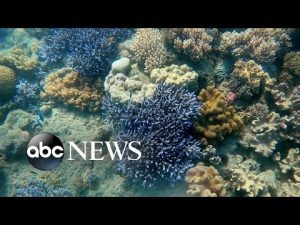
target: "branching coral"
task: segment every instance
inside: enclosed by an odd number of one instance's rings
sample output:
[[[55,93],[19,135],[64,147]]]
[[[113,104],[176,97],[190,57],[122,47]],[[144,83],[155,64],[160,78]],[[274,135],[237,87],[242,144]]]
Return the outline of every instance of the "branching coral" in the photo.
[[[291,171],[293,175],[293,179],[298,182],[300,182],[300,155],[298,147],[297,149],[292,148],[290,149],[289,149],[288,153],[285,159],[281,160],[279,163],[279,165],[281,172],[285,174],[286,173],[290,171]]]
[[[177,52],[182,53],[186,55],[192,59],[192,60],[197,61],[208,57],[210,53],[214,50],[216,39],[218,37],[218,33],[217,29],[193,28],[173,28],[169,29],[165,29],[164,34],[165,38],[170,45],[175,48]]]
[[[199,133],[199,137],[202,144],[206,145],[217,140],[218,141],[224,141],[224,136],[233,133],[237,133],[242,126],[243,123],[241,119],[235,112],[234,107],[229,105],[224,94],[219,90],[211,86],[208,86],[207,89],[202,89],[197,98],[201,102],[203,103],[203,107],[200,108],[199,113],[200,115],[198,119],[194,121],[194,128],[197,133]]]
[[[165,66],[169,61],[166,47],[164,45],[164,40],[163,36],[158,29],[150,28],[140,28],[142,29],[137,29],[136,33],[133,38],[133,42],[129,50],[133,53],[133,58],[136,62],[144,67],[145,73],[149,73],[155,68],[159,68]]]
[[[155,83],[164,83],[179,86],[185,86],[189,89],[194,90],[196,90],[198,85],[197,80],[198,82],[198,74],[185,64],[180,66],[176,65],[172,65],[167,67],[161,68],[157,68],[152,70],[150,76],[151,81]]]
[[[63,102],[65,104],[71,105],[81,110],[88,110],[92,112],[99,110],[100,106],[102,85],[100,80],[93,81],[86,77],[81,76],[78,72],[68,68],[63,68],[48,75],[45,82],[44,88],[46,93],[45,95]]]
[[[214,165],[218,165],[222,162],[221,157],[216,154],[216,148],[211,145],[209,145],[205,147],[200,153],[200,158],[205,161],[207,161],[212,164]]]
[[[4,66],[0,66],[0,101],[9,99],[12,96],[15,89],[16,82],[16,78],[15,74],[13,70],[9,68]]]
[[[123,159],[118,165],[118,171],[134,183],[149,187],[155,186],[162,183],[168,183],[173,184],[182,179],[187,169],[192,168],[194,160],[199,158],[200,147],[195,139],[188,132],[192,124],[192,119],[196,116],[200,106],[196,99],[195,95],[185,89],[167,85],[159,84],[153,96],[146,98],[142,103],[132,103],[130,102],[126,105],[109,101],[103,101],[104,108],[114,124],[119,124],[118,135],[117,133],[116,138],[123,141],[140,141],[141,158],[136,161],[127,160],[127,156],[133,158],[137,157],[133,155],[130,156],[130,152],[125,152]],[[111,115],[115,113],[120,113],[117,115]]]
[[[85,76],[105,76],[109,71],[111,63],[114,61],[118,53],[118,44],[126,39],[132,34],[132,30],[128,29],[106,28],[66,28],[62,29],[51,29],[50,34],[44,38],[44,43],[41,48],[40,52],[40,56],[48,62],[60,62],[65,60],[66,66],[71,67],[82,75]]]
[[[224,187],[224,183],[225,183],[223,179],[219,174],[217,170],[212,166],[207,167],[202,163],[198,163],[196,166],[188,170],[185,176],[185,180],[188,185],[187,195],[189,196],[206,197],[220,197],[225,196],[226,192],[225,188]]]
[[[16,86],[16,94],[14,97],[14,102],[18,105],[23,108],[27,108],[31,105],[35,103],[39,98],[40,87],[36,84],[35,83],[31,83],[25,80],[19,80],[19,82]]]
[[[71,196],[71,194],[69,190],[63,187],[59,186],[52,187],[41,181],[35,180],[33,179],[25,185],[24,186],[16,187],[16,197],[66,197]]]
[[[221,34],[221,39],[219,49],[221,52],[230,54],[240,59],[252,59],[260,63],[264,64],[275,61],[276,57],[277,57],[285,50],[292,46],[287,30],[283,29],[273,28],[250,28],[240,32],[235,31],[231,32],[225,32]]]
[[[294,86],[299,84],[300,72],[300,53],[299,51],[297,52],[288,52],[285,56],[283,62],[282,69],[282,73],[281,73],[279,78],[283,84],[284,82],[288,84],[290,85],[288,86]]]

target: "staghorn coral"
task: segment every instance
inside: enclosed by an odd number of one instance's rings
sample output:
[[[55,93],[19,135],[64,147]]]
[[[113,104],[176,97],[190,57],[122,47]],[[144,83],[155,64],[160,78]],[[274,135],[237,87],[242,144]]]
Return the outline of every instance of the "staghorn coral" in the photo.
[[[278,187],[276,191],[276,196],[279,197],[299,197],[300,195],[300,183],[296,183],[291,181],[291,180],[286,181],[288,182],[281,182]]]
[[[218,29],[192,28],[171,28],[169,29],[164,29],[163,33],[166,40],[176,51],[183,54],[188,56],[194,61],[198,61],[205,58],[208,58],[209,54],[215,49],[215,43],[218,36]]]
[[[101,95],[102,85],[100,80],[93,81],[86,77],[81,76],[79,73],[69,68],[63,68],[48,75],[45,81],[44,89],[46,93],[44,97],[49,97],[61,101],[65,104],[73,106],[81,110],[87,110],[93,112],[98,111],[100,107]]]
[[[0,102],[4,100],[8,100],[13,94],[15,87],[16,83],[16,79],[15,72],[11,69],[7,67],[3,66],[0,66]]]
[[[118,44],[131,36],[133,29],[117,28],[60,28],[58,29],[52,29],[49,31],[50,35],[46,36],[39,52],[40,57],[50,63],[56,63],[64,61],[67,67],[72,67],[75,71],[79,72],[82,76],[101,77],[105,76],[109,71],[111,63],[114,61],[118,53]]]
[[[288,150],[288,153],[285,159],[281,160],[279,163],[279,167],[282,173],[286,174],[287,173],[290,171],[291,171],[293,175],[293,179],[297,182],[300,182],[300,160],[300,155],[299,150],[297,147],[296,149],[292,148]]]
[[[283,29],[273,28],[250,28],[240,32],[235,31],[222,33],[220,37],[220,44],[218,48],[222,53],[233,55],[235,57],[241,59],[252,59],[260,63],[266,64],[270,62],[274,62],[276,58],[283,52],[288,49],[292,45],[287,30]]]
[[[144,72],[149,74],[154,68],[159,68],[164,66],[168,63],[169,59],[168,53],[166,48],[164,45],[164,40],[163,36],[158,29],[150,28],[142,28],[137,30],[133,38],[133,41],[130,50],[133,55],[133,60],[144,67]]]
[[[115,103],[111,101],[103,101],[103,109],[113,125],[118,124],[118,132],[115,136],[115,139],[125,141],[140,141],[141,158],[136,161],[127,160],[127,156],[134,158],[137,156],[131,156],[129,152],[125,152],[123,160],[118,163],[117,168],[120,173],[134,183],[148,187],[156,186],[162,183],[168,183],[173,185],[182,179],[187,169],[192,168],[194,160],[199,158],[200,147],[197,141],[189,133],[193,118],[197,115],[200,105],[197,101],[195,95],[182,87],[178,88],[174,86],[159,84],[153,96],[146,98],[142,103],[134,103],[130,102],[126,104]]]
[[[226,192],[224,185],[224,181],[222,177],[220,176],[218,171],[212,166],[207,167],[202,163],[198,163],[196,166],[188,170],[185,176],[185,181],[188,185],[188,189],[185,193],[189,196],[200,197],[221,197],[225,196]]]
[[[16,104],[22,108],[28,108],[34,104],[36,103],[39,98],[40,86],[35,83],[31,83],[25,80],[19,80],[18,84],[16,86],[16,94],[13,99]]]
[[[160,83],[160,82],[173,85],[180,86],[184,86],[191,90],[197,90],[198,85],[197,80],[198,82],[198,74],[191,69],[193,68],[191,68],[185,64],[180,66],[176,65],[172,65],[167,67],[161,68],[156,68],[152,70],[150,76],[150,80],[154,83]]]
[[[237,133],[242,126],[243,123],[241,119],[235,112],[234,107],[229,105],[223,92],[212,86],[208,86],[207,89],[202,89],[197,98],[203,105],[199,111],[200,116],[194,122],[193,126],[200,140],[203,145],[207,145],[212,142],[217,141],[223,141],[225,135],[229,135],[233,133]]]
[[[15,192],[16,197],[66,197],[71,196],[71,192],[67,189],[61,186],[50,186],[46,183],[38,180],[32,179],[25,185],[16,187],[16,194]]]

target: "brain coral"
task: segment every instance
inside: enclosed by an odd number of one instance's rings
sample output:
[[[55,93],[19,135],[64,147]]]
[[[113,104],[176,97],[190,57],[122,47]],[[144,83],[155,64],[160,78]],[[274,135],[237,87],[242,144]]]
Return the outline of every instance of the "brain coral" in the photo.
[[[124,160],[120,161],[117,166],[119,172],[124,176],[134,183],[148,187],[158,186],[159,184],[166,183],[173,185],[177,182],[182,179],[187,169],[192,168],[194,160],[198,159],[200,151],[199,143],[190,135],[189,130],[200,106],[194,94],[181,87],[159,84],[153,96],[145,98],[144,102],[138,103],[134,103],[130,102],[124,105],[117,102],[107,101],[103,101],[103,107],[108,118],[112,121],[113,125],[118,124],[119,129],[116,135],[115,139],[125,141],[140,141],[141,158],[137,161],[127,160],[127,156],[134,158],[137,156],[130,156],[130,152],[125,153]]]
[[[53,98],[63,102],[65,104],[71,105],[81,110],[88,110],[92,112],[98,111],[100,107],[101,96],[102,84],[99,80],[94,81],[86,77],[81,76],[78,72],[68,68],[63,68],[48,75],[45,81],[44,89],[47,97]]]
[[[221,34],[221,39],[219,47],[218,47],[221,52],[230,54],[240,59],[252,59],[260,63],[264,64],[275,61],[276,57],[283,51],[287,49],[292,46],[288,33],[286,29],[270,28],[250,28],[240,32],[235,31],[231,32],[225,32]]]
[[[199,133],[199,137],[202,144],[206,145],[211,142],[224,140],[224,136],[233,133],[237,133],[242,126],[243,123],[241,119],[235,112],[234,107],[229,105],[223,92],[212,86],[208,86],[207,89],[202,89],[197,98],[204,105],[200,108],[199,113],[200,115],[197,120],[195,120],[193,125],[196,132]]]
[[[15,89],[16,82],[16,78],[15,74],[13,70],[9,68],[4,66],[0,66],[0,101],[4,99],[4,100],[8,99],[12,96]]]
[[[224,187],[224,182],[223,178],[219,175],[218,171],[212,166],[207,167],[202,163],[198,163],[196,166],[188,170],[185,176],[185,180],[188,185],[187,195],[189,196],[206,197],[215,197],[219,196],[220,197],[225,196],[226,192],[225,188]]]
[[[186,55],[192,59],[192,60],[197,61],[204,58],[207,58],[214,49],[215,40],[218,36],[218,29],[192,28],[172,28],[170,29],[164,29],[164,35],[166,40],[177,52],[182,53]]]
[[[174,85],[178,86],[182,86],[183,85],[192,90],[196,90],[198,85],[197,83],[198,79],[198,74],[185,64],[180,66],[176,65],[172,65],[167,67],[161,68],[157,68],[152,70],[150,76],[150,80],[155,83],[166,82],[164,83]]]
[[[149,73],[155,68],[159,68],[165,66],[169,61],[166,47],[164,45],[164,40],[163,36],[158,29],[150,28],[140,28],[142,29],[137,29],[136,33],[133,38],[133,42],[129,50],[133,53],[133,58],[136,62],[144,67],[145,73]]]

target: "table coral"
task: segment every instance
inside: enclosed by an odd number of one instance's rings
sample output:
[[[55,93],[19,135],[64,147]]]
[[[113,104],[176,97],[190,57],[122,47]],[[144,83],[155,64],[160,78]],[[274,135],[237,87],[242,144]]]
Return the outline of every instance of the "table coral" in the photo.
[[[220,52],[232,55],[240,59],[252,59],[260,63],[266,64],[270,62],[274,62],[278,56],[292,45],[290,39],[287,29],[269,28],[250,28],[240,32],[235,31],[222,33],[220,39],[220,44],[218,48]]]
[[[293,175],[293,179],[297,182],[300,182],[300,160],[300,155],[299,150],[297,147],[296,149],[292,148],[288,150],[288,153],[285,159],[281,160],[279,163],[279,167],[282,173],[286,174],[287,173],[290,171],[291,171]]]
[[[47,97],[53,98],[62,102],[65,104],[73,106],[81,110],[87,110],[93,112],[98,111],[100,107],[101,97],[102,83],[98,80],[94,81],[86,77],[81,76],[78,72],[68,68],[64,68],[49,74],[46,78],[44,87]]]
[[[214,50],[215,46],[216,39],[218,38],[218,29],[194,28],[171,28],[169,29],[164,29],[164,36],[168,43],[178,52],[188,56],[194,61],[197,61],[201,59],[208,58],[209,54]]]
[[[235,112],[234,107],[229,105],[223,92],[212,86],[208,86],[207,89],[202,89],[197,98],[203,105],[199,111],[199,117],[194,122],[194,128],[199,137],[202,144],[206,145],[211,142],[218,141],[223,141],[225,136],[233,133],[237,133],[243,124],[241,119]]]
[[[220,176],[218,171],[212,166],[207,167],[202,163],[198,163],[196,166],[188,170],[185,176],[185,181],[188,185],[188,189],[185,193],[189,196],[200,197],[220,197],[225,196],[226,192],[225,188],[224,187],[224,183],[225,183],[222,177]]]
[[[158,29],[150,28],[142,28],[137,30],[133,38],[133,42],[129,50],[133,53],[133,58],[136,62],[144,67],[144,71],[149,74],[154,68],[159,68],[165,66],[169,61],[168,57],[168,53],[166,48],[164,44],[164,40],[163,36]]]
[[[150,76],[150,80],[154,83],[164,83],[179,86],[184,86],[191,90],[197,90],[198,85],[197,80],[198,82],[198,74],[185,64],[180,66],[176,65],[172,65],[167,67],[161,68],[156,68],[151,71]]]
[[[16,81],[16,79],[15,72],[11,69],[5,66],[0,66],[0,101],[3,100],[9,99],[13,94],[15,89]]]

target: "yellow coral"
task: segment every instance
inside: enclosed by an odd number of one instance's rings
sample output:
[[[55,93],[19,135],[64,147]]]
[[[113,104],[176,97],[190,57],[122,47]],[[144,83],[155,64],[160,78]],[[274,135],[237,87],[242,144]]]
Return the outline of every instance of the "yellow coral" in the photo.
[[[261,67],[252,60],[247,61],[247,62],[240,60],[235,63],[233,72],[233,76],[236,76],[247,80],[247,83],[254,87],[259,87],[263,84],[269,86],[273,84],[273,80],[270,78],[269,74],[263,71]]]
[[[72,70],[73,69],[64,68],[48,75],[46,79],[44,89],[45,87],[46,96],[48,96],[61,101],[66,104],[68,104],[82,110],[88,110],[92,112],[98,111],[100,107],[101,95],[102,85],[100,81],[101,80],[93,81],[88,78],[80,76],[80,74]]]
[[[224,93],[217,89],[211,86],[208,86],[207,89],[202,89],[197,98],[202,104],[202,106],[200,109],[200,117],[194,123],[194,127],[196,132],[200,134],[200,140],[203,145],[207,145],[209,142],[218,141],[223,141],[225,135],[238,132],[242,125],[243,124],[241,118],[236,114],[233,106],[229,106]]]
[[[13,70],[9,68],[4,66],[0,66],[0,99],[7,99],[12,96],[13,93],[15,88],[16,82],[16,78],[15,74]]]
[[[207,167],[202,163],[198,163],[196,166],[188,170],[185,177],[185,181],[189,184],[187,192],[186,192],[188,196],[209,197],[225,196],[226,192],[226,191],[224,187],[224,182],[223,178],[219,175],[218,171],[212,166]]]

